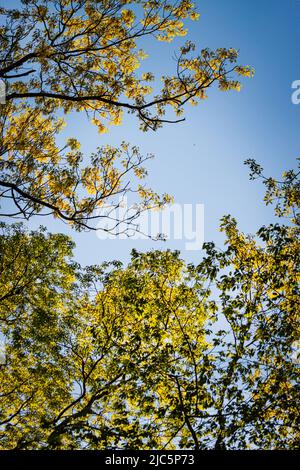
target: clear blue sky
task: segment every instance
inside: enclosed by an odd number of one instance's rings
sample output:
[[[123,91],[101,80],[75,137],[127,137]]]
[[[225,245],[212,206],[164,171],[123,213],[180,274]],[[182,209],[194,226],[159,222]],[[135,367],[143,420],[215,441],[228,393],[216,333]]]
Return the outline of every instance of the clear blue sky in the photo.
[[[187,108],[186,121],[180,124],[166,126],[155,133],[143,133],[138,130],[137,122],[129,116],[121,127],[112,128],[109,134],[102,136],[87,122],[85,116],[78,115],[70,120],[68,132],[79,138],[87,151],[106,143],[118,145],[122,139],[138,145],[144,153],[153,152],[157,157],[149,164],[150,182],[155,191],[171,193],[179,203],[203,203],[205,207],[205,241],[214,240],[221,246],[223,238],[218,231],[219,219],[225,214],[230,213],[237,218],[241,229],[249,234],[272,219],[272,210],[262,203],[263,188],[260,182],[249,182],[247,169],[242,162],[247,158],[252,157],[265,167],[267,175],[278,176],[285,170],[295,166],[296,157],[300,156],[299,141],[300,107],[291,103],[291,83],[300,77],[299,42],[300,36],[300,0],[202,0],[198,6],[201,17],[199,22],[190,24],[189,38],[200,48],[233,47],[240,50],[240,63],[254,66],[256,73],[254,78],[243,80],[244,85],[241,92],[222,93],[215,89],[210,90],[208,99],[195,108]],[[72,236],[77,246],[75,252],[77,260],[83,264],[94,264],[105,260],[118,259],[126,262],[133,247],[144,251],[154,248],[184,248],[183,242],[175,241],[164,243],[130,240],[99,240],[94,233],[77,233],[66,228],[65,224],[48,219],[48,230],[65,232]],[[182,44],[179,39],[171,44],[153,43],[148,48],[149,57],[144,67],[159,74],[172,69],[172,53]],[[197,262],[201,256],[201,252],[183,251],[183,255],[187,260]],[[33,228],[45,222],[45,218],[37,218],[30,224]]]

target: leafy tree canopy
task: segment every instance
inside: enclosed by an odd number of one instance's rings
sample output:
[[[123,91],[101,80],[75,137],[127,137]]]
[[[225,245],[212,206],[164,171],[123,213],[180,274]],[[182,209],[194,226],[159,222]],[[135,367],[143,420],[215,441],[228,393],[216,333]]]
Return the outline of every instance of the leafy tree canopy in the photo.
[[[273,203],[281,219],[279,223],[261,227],[255,236],[243,235],[232,216],[223,217],[221,228],[227,237],[225,251],[218,250],[213,243],[205,243],[206,255],[198,265],[186,264],[177,252],[153,251],[145,254],[134,251],[127,267],[116,261],[83,269],[72,260],[72,244],[67,236],[47,234],[44,230],[28,233],[19,224],[9,228],[3,225],[0,241],[1,291],[0,314],[7,343],[7,363],[0,366],[0,442],[3,449],[45,449],[174,448],[219,449],[226,448],[299,449],[299,361],[292,350],[299,339],[299,172],[289,170],[280,182],[270,178],[263,179],[267,185],[266,202]],[[249,161],[252,177],[263,177],[262,170],[254,161]]]
[[[69,138],[63,146],[59,146],[57,138],[64,125],[64,116],[71,112],[85,113],[102,134],[110,125],[121,125],[124,110],[137,116],[143,130],[155,130],[166,122],[177,122],[182,119],[183,110],[186,103],[196,104],[207,96],[207,90],[215,83],[223,90],[240,90],[239,76],[250,76],[254,73],[250,67],[237,64],[238,52],[234,49],[220,48],[214,51],[205,48],[197,55],[193,44],[189,41],[179,49],[174,75],[163,75],[158,81],[151,72],[138,70],[147,55],[143,49],[146,38],[168,42],[187,34],[185,22],[199,18],[190,0],[169,1],[165,0],[82,0],[74,2],[70,0],[21,0],[19,8],[0,8],[0,78],[7,84],[6,103],[0,107],[0,193],[2,201],[10,200],[10,205],[4,205],[10,216],[29,218],[33,214],[47,211],[78,229],[95,229],[95,220],[109,219],[102,206],[108,205],[114,208],[118,205],[117,198],[129,192],[137,193],[136,213],[126,214],[123,221],[113,218],[109,231],[116,233],[120,228],[120,221],[131,228],[134,221],[142,211],[168,203],[171,199],[168,195],[159,196],[138,181],[147,174],[142,164],[147,157],[142,157],[136,149],[124,144],[118,149],[110,146],[100,147],[90,156],[84,156],[80,148],[80,143],[75,137]]]

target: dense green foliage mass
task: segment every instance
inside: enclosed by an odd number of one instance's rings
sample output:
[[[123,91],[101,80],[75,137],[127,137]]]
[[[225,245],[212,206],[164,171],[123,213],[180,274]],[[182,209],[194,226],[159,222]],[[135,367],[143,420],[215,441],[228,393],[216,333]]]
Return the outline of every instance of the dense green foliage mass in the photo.
[[[2,330],[7,340],[7,364],[0,367],[1,448],[33,449],[176,448],[299,448],[299,360],[294,349],[299,341],[299,175],[290,170],[281,183],[267,178],[267,203],[276,198],[276,211],[289,220],[262,227],[255,236],[247,236],[239,231],[235,220],[228,216],[223,219],[221,228],[226,234],[226,250],[221,252],[211,243],[205,244],[206,254],[198,266],[184,263],[178,252],[154,251],[144,254],[133,251],[128,267],[115,262],[83,269],[72,260],[72,241],[64,235],[48,235],[42,230],[28,234],[19,224],[9,228],[3,225],[0,241],[1,290],[0,309]],[[255,162],[250,162],[254,176],[260,176],[261,170]]]

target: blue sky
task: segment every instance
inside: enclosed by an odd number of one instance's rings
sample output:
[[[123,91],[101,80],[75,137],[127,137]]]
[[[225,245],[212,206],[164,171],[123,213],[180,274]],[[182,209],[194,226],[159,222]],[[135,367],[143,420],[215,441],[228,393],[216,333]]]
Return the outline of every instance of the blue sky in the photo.
[[[154,153],[157,158],[148,164],[150,182],[155,191],[172,193],[177,203],[203,203],[205,207],[205,241],[214,240],[221,247],[223,236],[218,232],[219,220],[223,215],[230,213],[238,219],[240,228],[249,234],[272,219],[272,210],[262,204],[263,188],[260,182],[249,182],[247,168],[242,164],[245,159],[254,158],[264,167],[267,175],[278,176],[285,170],[295,166],[296,158],[300,156],[299,143],[300,107],[291,103],[291,83],[300,78],[299,44],[300,0],[204,0],[197,2],[201,16],[198,22],[189,24],[189,38],[200,48],[234,47],[240,51],[240,64],[251,65],[257,70],[254,79],[244,79],[241,92],[222,93],[215,89],[210,90],[208,100],[201,102],[199,106],[186,109],[186,122],[174,125],[167,125],[155,133],[143,133],[139,131],[137,121],[130,116],[126,117],[123,126],[112,128],[109,134],[99,136],[96,129],[87,122],[83,114],[70,119],[68,132],[82,141],[84,150],[91,151],[97,146],[108,143],[118,145],[122,139],[139,146],[143,153]],[[77,244],[75,254],[78,261],[85,265],[113,259],[128,261],[132,247],[141,250],[175,248],[180,249],[187,260],[197,262],[201,257],[201,251],[184,251],[184,242],[172,240],[165,243],[142,240],[99,240],[94,232],[86,233],[77,233],[67,228],[63,223],[48,219],[48,230],[69,233]],[[174,64],[171,57],[181,43],[181,39],[169,44],[145,44],[150,57],[145,62],[144,67],[157,74],[169,72]],[[30,223],[31,228],[45,223],[46,219],[37,217]]]

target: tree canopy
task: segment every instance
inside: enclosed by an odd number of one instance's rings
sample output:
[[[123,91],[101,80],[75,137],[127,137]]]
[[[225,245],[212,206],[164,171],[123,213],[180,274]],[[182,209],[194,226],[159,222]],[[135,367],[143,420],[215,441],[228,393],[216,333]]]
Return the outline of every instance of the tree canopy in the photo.
[[[177,251],[132,252],[128,266],[117,261],[85,267],[79,265],[73,255],[74,243],[67,235],[47,233],[46,227],[32,232],[22,223],[0,223],[0,338],[5,341],[5,360],[0,362],[0,449],[298,449],[300,440],[299,415],[299,214],[300,196],[299,169],[287,171],[281,181],[264,176],[263,170],[255,160],[248,160],[251,179],[261,178],[266,187],[265,203],[273,205],[278,222],[261,227],[255,235],[244,234],[233,217],[227,214],[220,223],[226,241],[223,251],[210,242],[204,245],[205,255],[198,264],[185,262]],[[197,104],[207,97],[209,88],[215,85],[222,91],[239,90],[241,77],[252,77],[252,67],[238,64],[238,51],[232,48],[204,49],[197,52],[195,45],[188,41],[179,45],[173,75],[154,76],[144,63],[148,41],[170,42],[186,35],[188,22],[197,20],[199,15],[190,0],[21,0],[17,8],[0,7],[0,79],[6,88],[5,103],[0,103],[0,190],[1,216],[28,219],[35,214],[54,215],[78,230],[95,229],[95,222],[103,221],[102,229],[115,233],[138,229],[136,221],[141,212],[154,207],[160,208],[172,200],[168,194],[159,195],[142,181],[147,175],[145,164],[152,155],[142,156],[137,146],[122,141],[119,147],[99,145],[90,156],[85,154],[76,135],[64,139],[63,128],[72,112],[96,126],[100,134],[121,123],[125,111],[138,121],[142,131],[157,131],[162,125],[181,122],[186,104]],[[126,213],[122,220],[112,214],[126,194],[135,194],[135,212]]]
[[[118,198],[128,193],[136,193],[135,211],[125,215],[123,220],[111,220],[110,231],[117,234],[122,221],[126,225],[125,232],[138,227],[133,223],[142,211],[169,203],[169,195],[160,196],[139,182],[147,174],[142,162],[149,157],[142,157],[136,149],[124,143],[118,148],[100,145],[92,155],[84,155],[75,136],[68,138],[64,145],[59,145],[58,140],[63,128],[65,114],[79,112],[81,117],[96,125],[101,135],[112,125],[121,125],[124,110],[137,116],[143,130],[155,130],[165,123],[181,121],[185,103],[196,104],[207,97],[207,90],[215,83],[223,90],[240,89],[239,76],[251,76],[253,72],[250,67],[237,64],[238,54],[235,49],[220,48],[214,51],[205,48],[198,54],[190,40],[180,47],[176,60],[174,75],[157,77],[140,65],[146,57],[146,38],[169,42],[188,33],[184,23],[199,18],[190,0],[171,1],[119,0],[82,0],[74,2],[69,0],[21,0],[19,8],[0,8],[0,78],[6,82],[6,103],[0,107],[0,193],[5,209],[2,214],[29,219],[32,214],[49,212],[78,229],[95,229],[95,221],[113,219],[112,211],[107,215],[103,206],[118,207]]]
[[[294,449],[299,448],[299,362],[293,354],[293,345],[299,337],[299,173],[291,171],[285,174],[282,183],[266,177],[267,203],[276,198],[276,210],[289,220],[261,227],[254,237],[239,232],[236,221],[229,216],[224,217],[221,227],[226,236],[226,248],[222,252],[211,243],[205,245],[206,255],[198,265],[186,264],[177,252],[166,251],[134,252],[128,267],[116,262],[82,268],[72,259],[72,242],[64,235],[47,234],[44,230],[30,233],[19,225],[1,227],[1,295],[0,308],[2,324],[7,343],[7,364],[0,367],[0,441],[3,449],[166,449],[179,448],[204,449]],[[262,169],[251,160],[252,177],[262,176]]]

